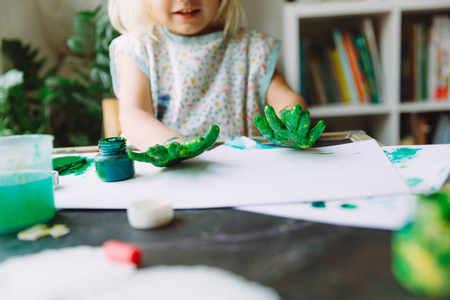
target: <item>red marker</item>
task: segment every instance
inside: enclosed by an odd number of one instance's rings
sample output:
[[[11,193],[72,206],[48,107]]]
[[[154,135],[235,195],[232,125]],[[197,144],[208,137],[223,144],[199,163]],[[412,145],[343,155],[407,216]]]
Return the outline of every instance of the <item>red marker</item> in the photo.
[[[109,240],[103,244],[103,248],[108,259],[115,262],[126,263],[130,263],[138,266],[143,256],[141,249],[137,246],[132,244],[119,241],[115,240]]]

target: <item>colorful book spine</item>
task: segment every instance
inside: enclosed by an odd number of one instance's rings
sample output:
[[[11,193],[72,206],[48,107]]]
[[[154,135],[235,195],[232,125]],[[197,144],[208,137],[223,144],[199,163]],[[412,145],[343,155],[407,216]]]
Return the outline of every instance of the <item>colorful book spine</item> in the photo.
[[[450,73],[450,63],[449,59],[450,51],[450,18],[447,16],[442,16],[442,26],[441,49],[441,55],[440,59],[441,65],[440,72],[441,70],[440,78],[440,82],[442,85],[440,86],[441,90],[441,100],[448,100],[449,96],[449,89],[450,79],[449,81]]]
[[[436,46],[434,54],[436,61],[435,68],[436,66],[435,74],[436,78],[435,82],[435,86],[433,94],[433,98],[437,100],[448,100],[449,92],[449,51],[450,53],[449,45],[450,41],[449,36],[449,29],[450,23],[448,17],[437,16],[436,18],[437,20],[435,24],[437,28],[435,33],[436,35]]]
[[[370,102],[369,98],[369,94],[367,90],[367,86],[366,81],[364,75],[361,71],[358,62],[358,55],[355,49],[351,40],[350,34],[347,32],[343,32],[343,40],[350,66],[352,71],[353,77],[356,87],[358,93],[359,99],[362,104],[366,104]]]
[[[338,53],[341,64],[343,68],[344,72],[345,79],[349,88],[350,93],[351,97],[351,101],[354,105],[360,103],[359,95],[358,94],[353,76],[346,50],[345,48],[341,31],[337,28],[334,28],[332,34],[333,32],[333,37]]]
[[[333,48],[330,52],[330,54],[334,68],[336,71],[337,81],[342,91],[342,102],[348,104],[352,101],[350,92],[345,76],[344,72],[343,67],[339,58],[338,52],[336,48]]]

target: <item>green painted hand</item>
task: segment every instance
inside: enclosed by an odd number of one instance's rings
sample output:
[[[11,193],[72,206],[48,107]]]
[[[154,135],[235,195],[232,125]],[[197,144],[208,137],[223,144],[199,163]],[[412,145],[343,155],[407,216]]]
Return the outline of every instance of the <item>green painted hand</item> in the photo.
[[[322,133],[325,127],[325,123],[323,120],[319,121],[315,127],[310,130],[310,115],[308,110],[302,110],[301,106],[297,104],[290,110],[284,109],[280,110],[281,120],[276,114],[272,106],[268,105],[264,108],[266,118],[259,114],[254,117],[254,123],[263,136],[269,141],[277,145],[281,145],[297,149],[304,149],[312,146]]]
[[[179,143],[177,142],[173,142],[167,145],[160,145],[158,144],[153,147],[148,148],[147,152],[139,153],[131,151],[128,152],[128,156],[133,160],[150,163],[158,167],[172,166],[184,160],[192,158],[197,156],[209,149],[214,145],[218,137],[220,130],[217,125],[212,125],[207,133],[204,137],[195,137]]]

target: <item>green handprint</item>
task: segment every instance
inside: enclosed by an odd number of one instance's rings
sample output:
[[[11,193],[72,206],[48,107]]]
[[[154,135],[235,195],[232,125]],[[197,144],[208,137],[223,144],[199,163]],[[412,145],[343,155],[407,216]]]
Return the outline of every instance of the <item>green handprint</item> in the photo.
[[[291,110],[285,109],[280,110],[281,120],[276,114],[272,106],[267,105],[264,110],[266,118],[259,114],[254,117],[254,123],[263,136],[269,141],[277,145],[281,145],[297,149],[302,149],[311,147],[321,134],[325,127],[325,123],[323,120],[319,121],[315,127],[310,130],[310,115],[308,110],[303,110],[299,104],[295,104]]]
[[[148,148],[147,152],[139,153],[131,151],[128,152],[128,156],[133,160],[150,163],[158,167],[172,166],[184,160],[192,158],[197,156],[209,149],[214,145],[218,137],[220,130],[217,125],[212,125],[204,137],[195,137],[179,143],[177,142],[173,142],[167,145],[160,145],[158,144],[153,147]]]

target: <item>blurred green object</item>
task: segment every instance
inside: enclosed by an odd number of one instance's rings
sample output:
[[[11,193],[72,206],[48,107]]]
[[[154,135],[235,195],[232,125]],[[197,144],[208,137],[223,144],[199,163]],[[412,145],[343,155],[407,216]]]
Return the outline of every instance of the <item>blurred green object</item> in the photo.
[[[180,143],[176,142],[175,141],[167,145],[160,145],[158,144],[153,147],[150,147],[145,153],[138,153],[131,151],[128,152],[129,157],[133,160],[154,164],[154,166],[161,167],[172,166],[184,160],[196,157],[212,147],[215,143],[218,137],[220,130],[217,125],[212,125],[207,133],[204,137],[195,137]]]
[[[413,222],[393,234],[392,247],[392,268],[394,275],[400,284],[413,293],[430,297],[450,297],[450,185],[445,185],[443,189],[437,193],[427,196],[423,195],[419,195],[415,216]]]
[[[320,136],[325,127],[325,123],[323,120],[319,121],[315,127],[310,130],[310,116],[309,111],[305,109],[303,110],[299,104],[295,104],[291,110],[283,109],[280,112],[281,120],[276,114],[272,106],[267,105],[264,110],[266,118],[259,114],[254,117],[254,122],[257,128],[266,139],[274,144],[285,146],[296,149],[302,149],[311,147]]]

